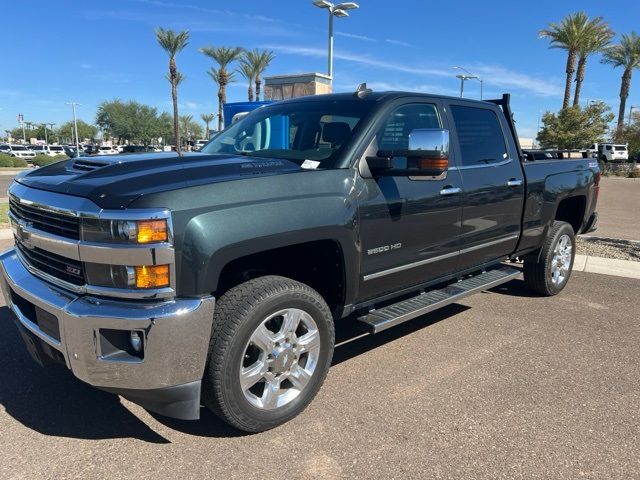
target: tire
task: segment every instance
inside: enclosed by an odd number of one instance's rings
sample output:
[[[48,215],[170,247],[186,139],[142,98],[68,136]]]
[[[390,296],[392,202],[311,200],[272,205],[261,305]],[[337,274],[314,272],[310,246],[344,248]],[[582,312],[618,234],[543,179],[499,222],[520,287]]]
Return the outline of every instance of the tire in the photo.
[[[552,296],[561,292],[568,282],[573,268],[575,253],[575,236],[572,226],[565,222],[555,221],[550,230],[539,255],[535,261],[525,259],[523,271],[525,283],[532,290],[544,296]],[[563,247],[564,243],[568,247]]]
[[[213,323],[213,330],[203,382],[202,401],[211,411],[233,427],[246,432],[261,432],[285,423],[301,413],[311,402],[321,387],[331,364],[335,339],[333,319],[325,300],[309,286],[284,277],[266,276],[245,282],[229,290],[217,302]],[[291,331],[297,320],[299,326]]]

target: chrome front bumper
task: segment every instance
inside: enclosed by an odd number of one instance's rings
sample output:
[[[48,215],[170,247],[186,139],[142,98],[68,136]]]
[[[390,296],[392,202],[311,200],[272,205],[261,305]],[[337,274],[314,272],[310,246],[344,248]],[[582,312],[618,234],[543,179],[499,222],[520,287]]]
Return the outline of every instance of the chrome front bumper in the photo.
[[[76,377],[94,386],[112,391],[153,391],[197,383],[197,395],[204,371],[211,332],[215,301],[214,297],[194,298],[180,298],[152,303],[106,299],[80,295],[57,287],[31,274],[19,259],[13,248],[0,255],[0,282],[7,305],[12,310],[21,326],[50,347],[60,352],[67,366]],[[101,329],[144,331],[144,359],[121,361],[101,356],[99,337]],[[56,317],[59,328],[59,339],[52,336],[27,317],[12,300],[12,293]],[[163,408],[156,408],[161,414]]]

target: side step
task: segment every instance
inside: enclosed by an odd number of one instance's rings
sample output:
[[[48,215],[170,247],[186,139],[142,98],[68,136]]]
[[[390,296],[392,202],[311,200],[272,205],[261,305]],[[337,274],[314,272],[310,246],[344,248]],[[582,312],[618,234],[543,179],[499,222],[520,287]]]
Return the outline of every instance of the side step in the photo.
[[[443,307],[478,292],[489,289],[520,276],[520,271],[506,266],[502,266],[456,282],[441,289],[428,291],[417,296],[372,311],[367,314],[358,318],[361,327],[368,333],[377,333],[396,325]]]

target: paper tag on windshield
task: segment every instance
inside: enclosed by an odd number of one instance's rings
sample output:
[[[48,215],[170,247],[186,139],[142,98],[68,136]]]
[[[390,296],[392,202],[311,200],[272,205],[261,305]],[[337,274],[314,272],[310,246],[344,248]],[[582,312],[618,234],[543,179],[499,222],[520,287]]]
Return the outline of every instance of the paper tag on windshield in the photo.
[[[306,169],[317,169],[320,164],[320,162],[311,160],[306,160],[301,164],[301,168]]]

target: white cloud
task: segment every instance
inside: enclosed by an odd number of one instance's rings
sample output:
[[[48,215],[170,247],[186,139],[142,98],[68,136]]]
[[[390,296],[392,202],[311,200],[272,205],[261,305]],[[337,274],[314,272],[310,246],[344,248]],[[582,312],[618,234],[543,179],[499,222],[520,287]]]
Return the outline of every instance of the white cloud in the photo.
[[[408,47],[412,47],[412,45],[411,44],[400,40],[392,39],[385,39],[385,43],[386,41],[387,43],[399,46]]]
[[[523,90],[539,96],[558,96],[562,94],[562,88],[559,84],[543,79],[510,70],[504,67],[491,65],[475,65],[472,69],[482,77],[486,86]],[[427,77],[431,76],[453,78],[455,73],[451,67],[424,67],[414,64],[408,64],[392,62],[366,55],[341,51],[334,54],[335,58],[341,60],[361,65],[378,68],[395,72]],[[285,45],[270,45],[269,48],[278,52],[311,57],[325,58],[327,54],[326,49],[311,47],[301,47]]]
[[[355,39],[370,42],[375,42],[378,41],[374,38],[362,35],[355,34],[343,32],[335,32],[335,35],[338,36]]]

